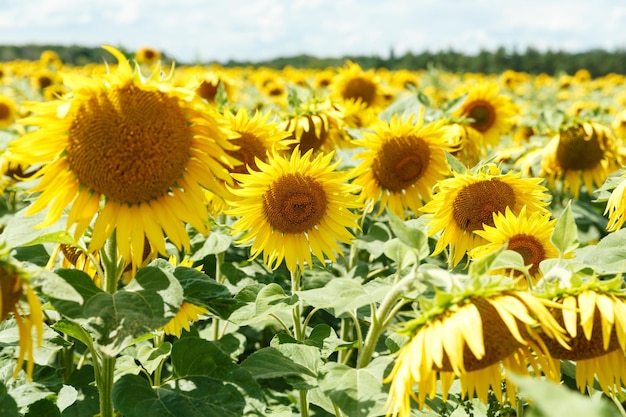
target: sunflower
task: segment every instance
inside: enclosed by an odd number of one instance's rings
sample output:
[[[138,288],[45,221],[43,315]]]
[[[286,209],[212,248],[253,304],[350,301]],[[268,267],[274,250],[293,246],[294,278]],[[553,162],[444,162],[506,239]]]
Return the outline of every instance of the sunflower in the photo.
[[[484,225],[482,230],[476,230],[475,233],[485,239],[486,244],[475,248],[470,252],[471,258],[479,258],[493,252],[506,245],[508,249],[519,253],[522,257],[526,266],[530,267],[529,274],[535,280],[542,276],[538,266],[543,260],[560,257],[558,251],[551,241],[551,236],[557,219],[550,219],[550,213],[537,212],[527,213],[525,205],[520,211],[518,216],[514,215],[511,208],[507,206],[504,213],[499,212],[494,214],[494,226]]]
[[[197,322],[200,318],[200,317],[209,311],[205,308],[184,300],[177,313],[162,329],[165,334],[170,335],[174,335],[179,338],[180,338],[183,329],[190,331],[190,323]],[[176,261],[175,257],[170,256],[168,261],[171,265],[176,266],[193,267],[193,260],[186,258],[183,259],[179,262]],[[194,268],[199,271],[203,268],[201,266]]]
[[[140,64],[151,65],[155,63],[160,60],[162,55],[158,50],[148,47],[141,47],[136,51],[135,56],[136,61]]]
[[[348,229],[357,227],[358,215],[350,210],[361,207],[356,194],[358,187],[345,183],[352,177],[348,171],[337,171],[339,162],[331,163],[334,153],[320,154],[313,159],[312,150],[301,156],[297,147],[288,160],[273,152],[267,163],[257,161],[259,171],[252,171],[248,174],[232,174],[241,186],[231,191],[239,198],[231,203],[233,207],[226,214],[240,217],[233,225],[233,233],[246,232],[237,243],[253,241],[251,248],[251,260],[263,253],[264,263],[271,269],[277,268],[284,259],[288,269],[293,272],[304,269],[305,261],[312,268],[312,254],[322,261],[326,258],[337,261],[333,251],[340,251],[337,241],[350,243],[354,236]]]
[[[256,171],[258,170],[257,161],[267,162],[268,156],[268,152],[275,150],[281,152],[287,149],[287,144],[281,142],[289,136],[289,132],[285,132],[277,122],[270,120],[271,116],[271,112],[267,112],[263,115],[257,111],[251,119],[245,108],[239,108],[236,114],[227,109],[224,114],[228,128],[235,134],[230,138],[230,142],[237,148],[234,150],[228,150],[227,153],[235,159],[242,162],[229,170],[233,173],[248,173],[250,169]]]
[[[364,132],[363,138],[358,140],[358,144],[367,149],[354,157],[363,160],[355,169],[356,176],[354,183],[362,188],[361,195],[370,204],[379,203],[378,216],[387,207],[398,216],[405,218],[407,209],[416,212],[424,202],[432,198],[432,189],[437,182],[450,174],[444,150],[449,149],[447,133],[442,121],[425,124],[423,111],[414,125],[412,116],[402,119],[394,115],[390,122],[376,121],[371,126],[371,131]]]
[[[4,129],[10,127],[14,122],[17,116],[17,105],[13,100],[6,96],[0,95],[0,129]]]
[[[558,289],[553,292],[552,300],[564,307],[552,310],[556,320],[568,331],[570,349],[565,349],[548,337],[544,339],[552,357],[556,359],[576,361],[576,383],[581,392],[593,391],[595,379],[605,394],[612,396],[622,393],[622,384],[626,384],[626,291],[624,291],[622,276],[608,281],[602,281],[594,278],[571,287]]]
[[[581,176],[588,195],[594,191],[594,186],[600,186],[606,180],[607,176],[619,168],[622,158],[618,155],[616,141],[610,129],[596,122],[584,122],[575,124],[566,128],[552,138],[546,146],[541,162],[542,176],[547,176],[549,186],[554,188],[559,181],[563,182],[563,193],[570,189],[574,199],[578,198],[581,186]]]
[[[484,81],[460,86],[453,95],[457,97],[467,94],[463,103],[453,114],[454,116],[467,118],[469,122],[469,126],[482,134],[485,146],[490,148],[496,145],[500,142],[501,135],[508,133],[513,127],[517,113],[516,107],[512,100],[507,96],[500,93],[498,85],[495,82]]]
[[[487,403],[490,386],[501,403],[505,401],[502,392],[502,368],[526,375],[531,371],[542,372],[549,378],[556,380],[559,376],[554,364],[543,347],[539,333],[549,335],[559,344],[567,346],[563,328],[558,324],[546,306],[547,302],[524,291],[516,291],[510,282],[474,278],[468,288],[450,293],[441,293],[424,308],[419,317],[402,324],[399,333],[409,337],[409,341],[398,351],[394,367],[384,382],[391,382],[388,400],[389,415],[407,417],[411,415],[411,398],[415,399],[421,409],[424,405],[427,397],[434,398],[439,388],[445,402],[455,377],[459,379],[463,396],[470,397],[474,396]],[[508,381],[507,390],[510,402],[515,402],[514,386]],[[417,383],[417,392],[412,391]]]
[[[116,72],[93,78],[69,75],[65,78],[73,91],[72,97],[43,103],[32,103],[28,106],[36,115],[22,120],[23,124],[41,127],[9,143],[8,158],[14,162],[43,166],[35,175],[40,179],[31,191],[40,193],[26,213],[32,214],[48,208],[45,220],[40,226],[45,227],[57,221],[66,207],[70,207],[67,222],[67,230],[74,226],[74,238],[77,242],[96,217],[88,248],[92,252],[101,248],[106,240],[115,232],[120,256],[136,265],[141,265],[146,239],[154,250],[165,255],[165,235],[179,248],[189,249],[189,238],[184,224],[190,224],[202,233],[207,231],[207,209],[204,203],[203,186],[224,197],[228,194],[223,184],[232,182],[226,167],[236,162],[223,149],[233,149],[210,110],[198,100],[193,101],[193,91],[169,88],[167,82],[159,80],[159,70],[149,78],[132,69],[127,59],[116,49],[104,46],[119,60]]]
[[[331,89],[333,97],[340,101],[359,102],[363,103],[368,107],[382,107],[385,103],[379,78],[373,70],[364,71],[358,64],[348,60],[343,67],[338,69],[329,88]]]
[[[624,194],[626,190],[626,172],[620,178],[619,184],[612,190],[607,202],[604,213],[605,217],[608,213],[608,223],[606,227],[607,231],[612,232],[620,229],[626,220],[626,201]]]
[[[17,325],[19,336],[19,352],[16,367],[14,371],[15,378],[22,368],[25,359],[27,359],[26,373],[31,380],[34,367],[33,347],[33,338],[32,331],[36,333],[37,346],[41,346],[43,335],[43,313],[39,299],[30,285],[28,275],[9,259],[0,259],[0,321],[4,321],[12,313]]]
[[[480,132],[463,123],[453,123],[446,126],[449,132],[450,142],[452,147],[451,154],[461,161],[465,166],[472,167],[479,163],[480,160],[486,156],[485,148],[482,145],[483,138]]]
[[[462,174],[455,172],[453,177],[438,182],[438,189],[432,200],[420,209],[423,212],[429,226],[429,237],[442,231],[432,255],[440,254],[449,244],[452,265],[456,266],[467,252],[480,245],[487,243],[485,239],[473,232],[483,229],[483,225],[494,226],[494,213],[505,213],[507,206],[517,216],[525,205],[529,214],[536,211],[547,213],[549,195],[546,188],[540,185],[542,178],[521,178],[521,173],[509,172],[503,175],[494,164],[489,164],[473,173],[469,172]]]

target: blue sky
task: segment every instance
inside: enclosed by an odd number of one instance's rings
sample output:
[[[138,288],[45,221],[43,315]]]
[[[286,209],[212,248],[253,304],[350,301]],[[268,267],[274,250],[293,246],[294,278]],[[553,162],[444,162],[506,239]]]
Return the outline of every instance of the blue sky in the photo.
[[[243,60],[262,60],[304,53],[321,57],[339,57],[347,55],[376,55],[387,58],[391,50],[397,55],[449,49],[472,54],[482,50],[494,50],[500,46],[521,51],[531,46],[541,50],[556,49],[574,52],[595,48],[626,49],[626,0],[534,0],[516,1],[494,0],[399,0],[391,1],[369,0],[121,0],[0,0],[0,44],[42,43],[93,46],[108,44],[134,50],[144,45],[161,50],[181,62]]]

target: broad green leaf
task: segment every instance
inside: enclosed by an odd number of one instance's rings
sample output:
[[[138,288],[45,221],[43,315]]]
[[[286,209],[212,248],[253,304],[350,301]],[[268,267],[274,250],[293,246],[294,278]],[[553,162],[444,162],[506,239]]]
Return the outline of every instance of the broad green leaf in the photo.
[[[295,362],[286,356],[278,349],[274,347],[266,347],[254,352],[243,361],[241,366],[249,371],[253,375],[255,379],[263,379],[276,378],[290,376],[305,376],[316,377],[316,374],[306,367]]]
[[[325,364],[320,372],[321,377],[319,383],[321,388],[345,414],[354,417],[380,416],[386,411],[382,408],[386,402],[387,395],[383,389],[382,378],[381,376],[367,368],[357,369],[335,362],[330,362]]]
[[[78,392],[76,388],[70,385],[63,385],[57,396],[56,405],[62,413],[66,408],[70,406],[76,402],[78,398]]]
[[[419,101],[417,95],[411,95],[395,101],[379,114],[379,118],[384,121],[390,121],[394,115],[404,118],[412,116],[414,122],[420,112],[422,105]]]
[[[60,417],[61,415],[58,407],[51,400],[47,399],[41,399],[32,404],[29,405],[28,410],[24,417]]]
[[[248,287],[244,288],[235,298],[239,301],[248,301],[247,304],[234,311],[229,318],[230,321],[240,326],[247,325],[263,320],[270,314],[283,310],[289,310],[295,301],[294,297],[287,296],[281,286],[271,282],[270,284],[263,286],[258,290],[259,286]]]
[[[289,383],[296,389],[310,389],[317,386],[317,375],[319,370],[322,365],[322,359],[320,350],[316,347],[292,342],[282,343],[279,337],[274,337],[269,345],[276,349],[286,357],[295,363],[308,369],[312,375],[301,374],[296,377],[287,375],[284,379]]]
[[[7,417],[19,417],[18,408],[15,400],[9,395],[5,386],[0,382],[0,416]]]
[[[57,222],[51,226],[43,229],[37,226],[44,221],[47,211],[43,210],[32,215],[25,215],[27,207],[14,214],[12,218],[7,223],[3,231],[4,238],[8,247],[14,247],[14,248],[44,243],[73,243],[73,240],[65,230],[65,223],[66,219],[62,218]]]
[[[165,359],[169,357],[173,345],[169,342],[165,342],[157,347],[153,347],[147,344],[140,347],[137,352],[137,358],[141,364],[149,373],[153,373],[161,362]]]
[[[46,266],[50,259],[50,254],[42,244],[34,244],[32,245],[19,247],[14,249],[14,257],[19,260],[24,262],[28,262],[36,265],[42,267]]]
[[[576,253],[576,258],[581,262],[590,266],[597,272],[601,274],[616,274],[626,272],[626,229],[621,229],[611,233],[599,241],[597,245],[592,245],[579,249]]]
[[[573,417],[585,417],[589,416],[600,417],[613,417],[619,414],[613,405],[599,396],[591,397],[584,395],[553,382],[541,379],[513,374],[507,376],[517,385],[523,396],[531,401],[530,407],[533,416],[538,417],[564,416]]]
[[[390,259],[398,263],[398,268],[402,269],[414,264],[419,263],[420,257],[418,251],[407,245],[397,238],[393,238],[384,243],[384,254]]]
[[[371,281],[364,285],[359,281],[355,279],[343,278],[336,278],[328,282],[325,287],[316,289],[306,290],[298,292],[298,296],[308,304],[314,307],[325,309],[333,308],[335,317],[338,317],[344,313],[350,311],[355,311],[360,307],[381,301],[389,290],[390,285],[383,281]]]
[[[192,258],[194,260],[201,260],[209,255],[213,255],[224,252],[229,248],[232,243],[233,239],[231,236],[222,232],[219,229],[211,231],[204,242],[203,246],[195,252],[193,253]]]
[[[92,365],[84,365],[79,369],[75,370],[70,376],[67,382],[68,385],[74,388],[77,392],[76,400],[72,403],[62,410],[62,417],[92,417],[98,412],[99,406],[99,402],[98,391],[94,381],[94,373]]]
[[[317,347],[320,351],[322,357],[327,358],[335,351],[337,347],[346,343],[339,338],[333,328],[327,324],[319,324],[313,328],[305,342],[307,344]]]
[[[416,252],[419,258],[422,259],[428,256],[430,251],[428,244],[428,238],[426,234],[422,229],[419,222],[414,219],[404,221],[390,210],[387,210],[387,214],[389,218],[389,223],[393,232],[400,241],[410,247],[416,249]]]
[[[89,335],[78,323],[65,319],[61,319],[53,324],[51,327],[56,330],[64,334],[74,338],[80,341],[84,344],[88,345],[92,341]]]
[[[463,163],[450,153],[447,151],[443,151],[445,152],[446,160],[452,172],[461,174],[465,174],[466,173],[468,169]]]
[[[232,417],[239,417],[252,414],[245,412],[247,400],[241,392],[232,384],[206,377],[192,377],[181,380],[176,380],[165,386],[152,388],[146,379],[135,375],[125,375],[113,386],[112,399],[115,408],[126,417],[204,417],[209,416]]]
[[[567,206],[561,213],[556,222],[554,230],[551,237],[551,241],[557,249],[561,256],[573,251],[579,246],[578,231],[572,212],[571,202],[568,202]]]

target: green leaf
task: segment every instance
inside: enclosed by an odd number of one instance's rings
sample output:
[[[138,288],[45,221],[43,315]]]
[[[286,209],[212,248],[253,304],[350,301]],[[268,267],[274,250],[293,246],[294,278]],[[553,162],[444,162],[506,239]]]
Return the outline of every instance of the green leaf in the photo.
[[[327,324],[319,324],[313,328],[309,336],[305,341],[305,343],[316,347],[320,350],[322,357],[327,358],[335,351],[337,347],[346,343],[339,338],[333,328]]]
[[[616,274],[623,273],[626,269],[626,229],[621,229],[611,233],[599,241],[596,245],[592,245],[582,248],[576,252],[576,257],[579,261],[592,267],[597,272],[601,274]]]
[[[398,269],[402,269],[414,264],[419,263],[420,257],[418,252],[411,247],[407,245],[397,238],[393,238],[384,243],[384,254],[390,259],[398,263]]]
[[[18,260],[31,263],[37,265],[41,267],[45,267],[50,259],[50,255],[42,244],[35,244],[37,245],[24,246],[15,248],[14,253],[14,257]]]
[[[3,233],[7,246],[17,248],[17,247],[28,246],[45,243],[66,243],[70,244],[74,242],[70,235],[65,230],[65,223],[66,219],[63,218],[51,226],[43,229],[38,227],[45,219],[47,211],[43,210],[32,215],[26,215],[25,213],[28,208],[24,208],[18,212],[9,220],[4,229]]]
[[[144,368],[150,373],[153,373],[159,365],[164,359],[168,358],[171,352],[172,346],[171,342],[165,342],[157,347],[153,347],[149,345],[144,345],[140,347],[137,352],[137,358],[141,363]]]
[[[398,115],[400,117],[405,117],[412,116],[416,118],[415,116],[419,114],[421,109],[422,105],[419,101],[417,95],[412,95],[395,101],[379,114],[379,118],[384,121],[390,121],[394,115]]]
[[[382,416],[385,412],[383,407],[388,396],[383,389],[382,376],[379,372],[374,372],[368,367],[360,369],[355,369],[343,364],[332,362],[325,364],[320,372],[321,378],[319,382],[321,388],[345,414],[353,417]]]
[[[565,416],[574,417],[585,417],[589,416],[600,417],[612,417],[618,414],[614,407],[610,403],[599,396],[591,398],[569,389],[551,381],[530,377],[513,374],[508,374],[508,376],[518,387],[524,397],[528,398],[531,402],[529,407],[535,417]]]
[[[24,417],[60,417],[61,415],[59,409],[53,402],[48,399],[41,399],[32,404],[29,405],[28,410]]]
[[[271,282],[270,284],[263,286],[254,285],[245,288],[235,297],[238,301],[247,303],[232,313],[229,318],[230,321],[240,326],[247,325],[263,320],[269,315],[284,310],[289,310],[296,300],[295,297],[287,296],[281,286]]]
[[[78,323],[71,321],[67,319],[61,319],[53,324],[51,327],[55,330],[60,332],[66,335],[74,338],[78,340],[87,345],[92,341],[89,335]]]
[[[62,411],[62,417],[92,417],[98,412],[99,406],[99,401],[98,390],[94,382],[94,373],[92,365],[84,365],[79,369],[75,370],[70,376],[67,383],[77,391],[76,400],[67,406]],[[62,401],[60,397],[58,401]]]
[[[113,386],[112,399],[115,408],[126,417],[204,417],[208,416],[239,417],[252,414],[245,412],[247,401],[243,394],[234,386],[221,381],[205,377],[195,377],[174,381],[163,387],[152,388],[146,379],[135,375],[125,375]]]
[[[204,259],[207,255],[213,255],[224,252],[231,246],[233,240],[232,236],[229,235],[222,232],[218,229],[210,232],[208,236],[204,242],[203,246],[193,253],[191,258],[196,261]]]
[[[284,379],[296,389],[310,389],[317,386],[317,378],[318,372],[322,364],[321,352],[317,347],[305,345],[281,338],[280,334],[272,339],[270,345],[296,364],[300,365],[308,369],[311,375],[303,374],[296,376],[286,376]]]
[[[15,400],[9,395],[5,386],[0,382],[0,415],[4,417],[19,417],[18,408]]]
[[[134,342],[135,339],[164,325],[175,315],[183,301],[183,290],[175,277],[165,270],[151,266],[139,269],[133,281],[123,289],[112,295],[104,292],[95,286],[88,275],[76,270],[59,270],[56,275],[62,279],[47,280],[44,286],[44,292],[48,295],[53,306],[62,314],[77,321],[96,333],[96,340],[103,352],[113,356]]]
[[[389,223],[393,232],[400,241],[410,247],[416,249],[416,253],[420,259],[424,259],[429,255],[430,251],[428,244],[428,238],[420,223],[415,219],[404,221],[390,210],[387,210],[387,214],[389,218]]]
[[[266,347],[254,352],[242,362],[241,366],[249,371],[253,375],[255,379],[263,379],[276,378],[290,376],[305,376],[316,377],[316,374],[306,367],[295,362],[283,354],[279,349],[272,347]]]
[[[460,174],[464,174],[467,172],[468,168],[459,160],[455,157],[449,152],[447,151],[443,151],[445,152],[446,160],[452,172],[458,173]]]
[[[557,249],[562,257],[566,253],[574,251],[579,245],[577,226],[572,213],[571,202],[570,201],[560,215],[556,222],[554,230],[551,237],[551,241]]]

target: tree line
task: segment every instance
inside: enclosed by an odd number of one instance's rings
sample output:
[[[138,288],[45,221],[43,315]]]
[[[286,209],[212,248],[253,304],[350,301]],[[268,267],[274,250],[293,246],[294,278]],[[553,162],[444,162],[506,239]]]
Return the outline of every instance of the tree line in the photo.
[[[529,47],[523,51],[509,50],[501,47],[493,51],[483,50],[476,54],[468,54],[452,50],[433,52],[428,51],[417,53],[409,52],[397,57],[391,50],[388,57],[372,56],[346,56],[339,58],[326,58],[303,54],[261,61],[189,62],[178,61],[177,65],[219,64],[226,67],[242,66],[263,67],[282,69],[288,66],[295,68],[321,69],[343,66],[348,59],[358,64],[364,69],[381,68],[392,70],[419,70],[433,67],[452,72],[461,73],[471,72],[490,74],[500,73],[506,70],[511,70],[533,74],[546,73],[552,75],[563,73],[572,74],[581,69],[587,69],[594,78],[612,73],[626,74],[626,48],[610,51],[602,49],[594,49],[581,52],[569,52],[558,50],[541,51],[533,47]],[[19,60],[38,60],[43,50],[51,50],[57,53],[64,63],[72,65],[84,65],[89,63],[110,61],[109,53],[98,47],[29,44],[31,45],[0,45],[0,62]],[[132,56],[133,51],[117,46],[126,56]],[[163,61],[168,62],[175,58],[164,53]]]

